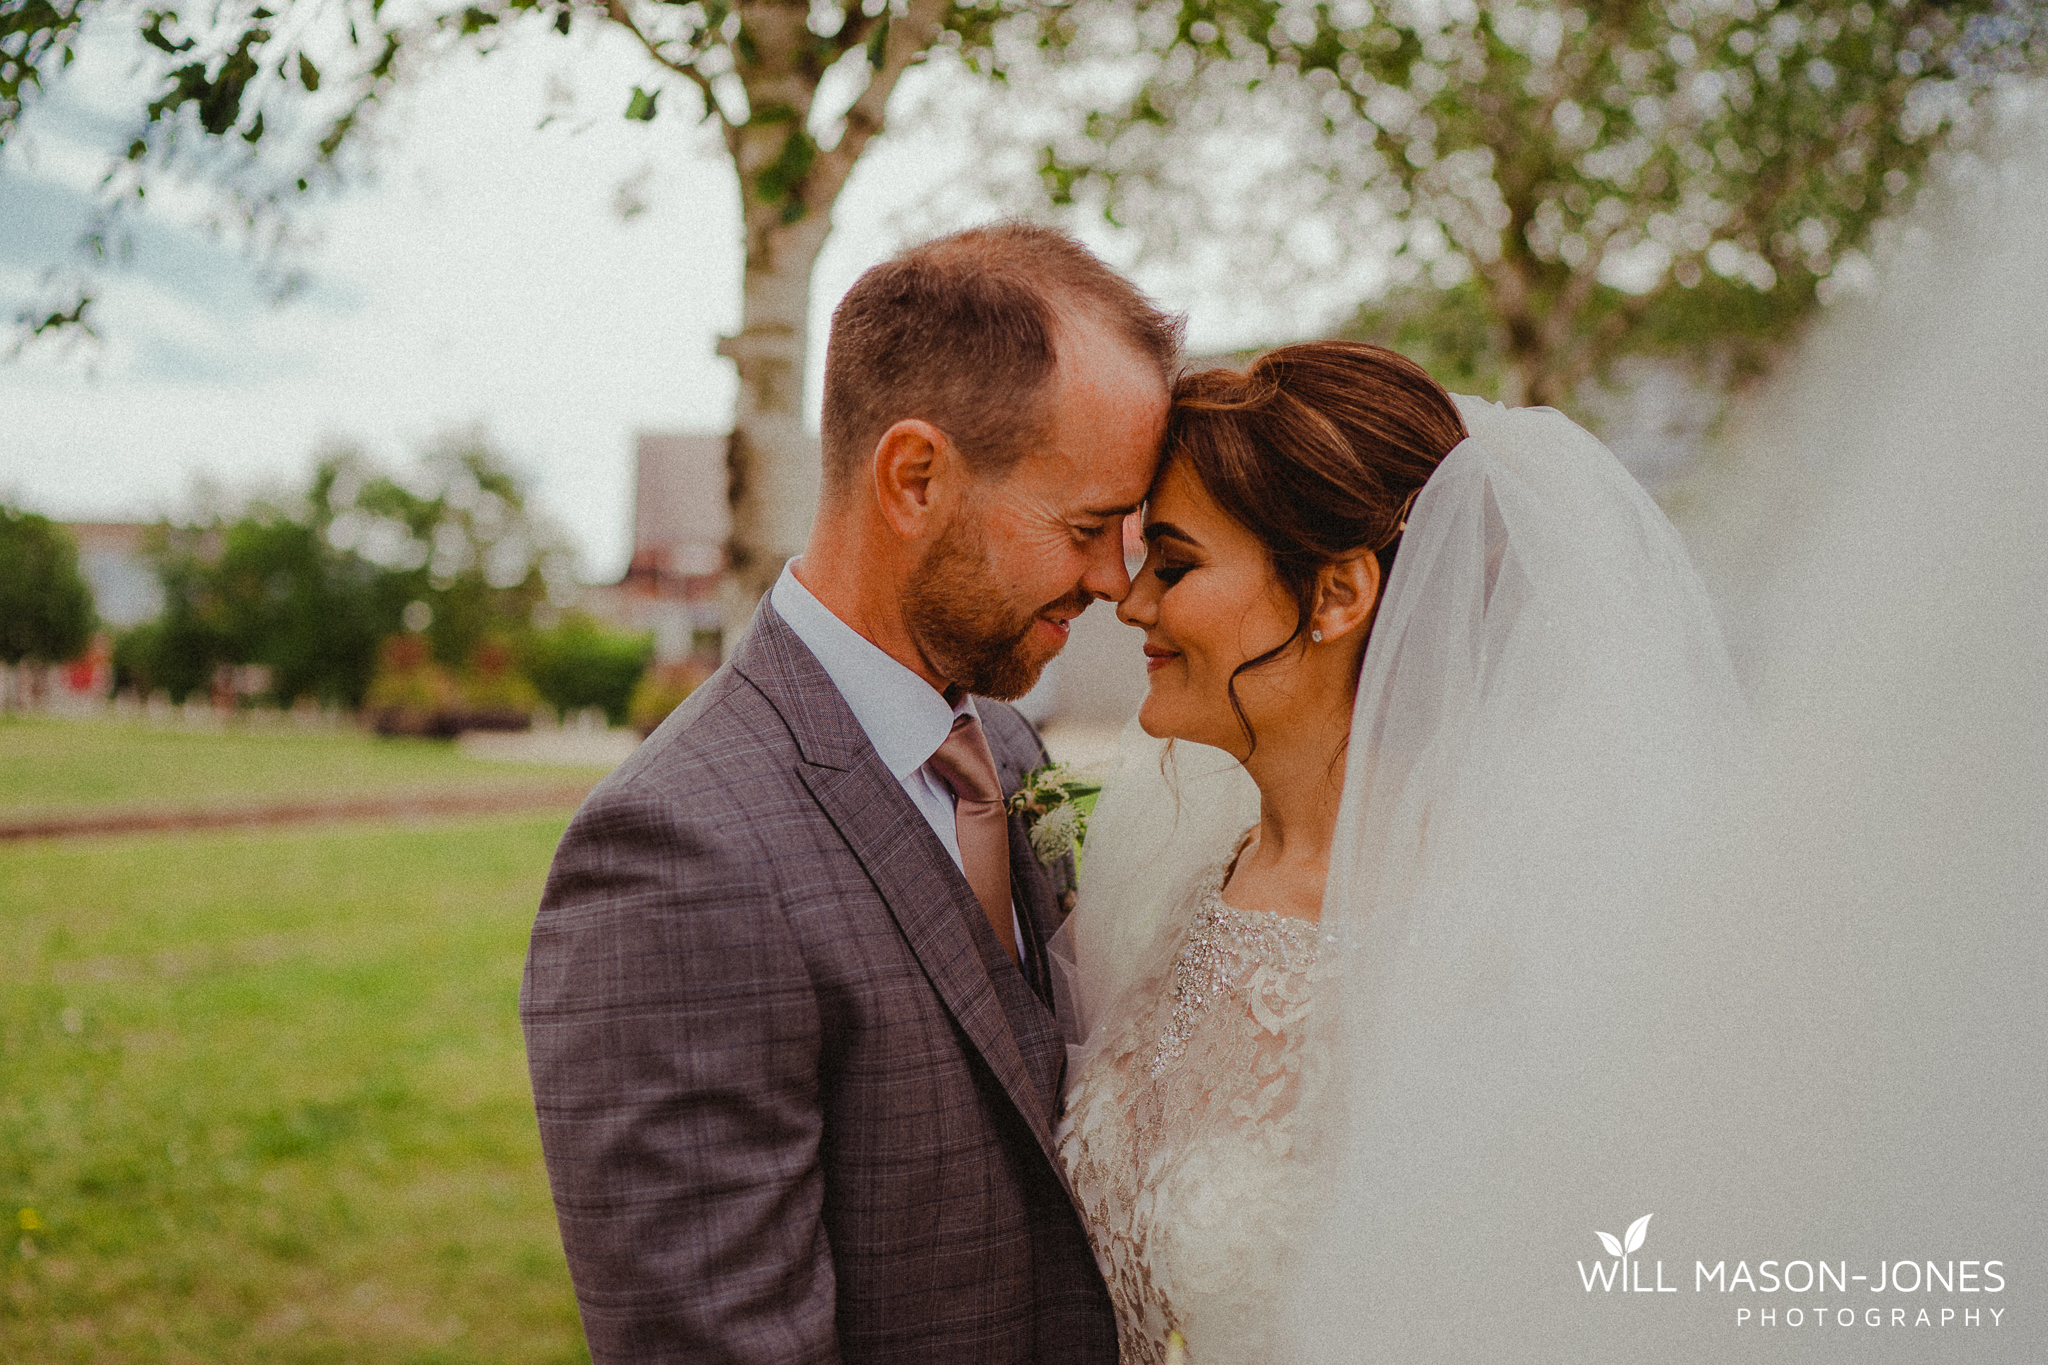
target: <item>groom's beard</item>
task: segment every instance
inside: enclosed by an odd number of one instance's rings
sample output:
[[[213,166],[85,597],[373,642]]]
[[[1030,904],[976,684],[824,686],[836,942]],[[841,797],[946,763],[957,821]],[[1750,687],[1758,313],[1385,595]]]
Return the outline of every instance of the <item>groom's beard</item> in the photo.
[[[1029,691],[1058,650],[1034,649],[1027,639],[1041,614],[1078,615],[1088,604],[1088,595],[1078,589],[1068,598],[1040,606],[1018,607],[1004,599],[1001,582],[988,565],[985,541],[974,517],[963,517],[939,537],[904,589],[905,622],[920,651],[940,675],[971,694],[1012,701]]]

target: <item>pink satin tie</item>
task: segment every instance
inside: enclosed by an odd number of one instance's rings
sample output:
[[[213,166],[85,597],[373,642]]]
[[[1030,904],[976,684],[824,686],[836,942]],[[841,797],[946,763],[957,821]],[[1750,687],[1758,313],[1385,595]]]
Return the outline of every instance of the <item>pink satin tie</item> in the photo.
[[[965,713],[956,717],[951,731],[929,762],[955,795],[956,831],[964,876],[983,908],[991,928],[1014,964],[1019,959],[1012,913],[1009,858],[1008,817],[1003,796],[982,727],[977,719]]]

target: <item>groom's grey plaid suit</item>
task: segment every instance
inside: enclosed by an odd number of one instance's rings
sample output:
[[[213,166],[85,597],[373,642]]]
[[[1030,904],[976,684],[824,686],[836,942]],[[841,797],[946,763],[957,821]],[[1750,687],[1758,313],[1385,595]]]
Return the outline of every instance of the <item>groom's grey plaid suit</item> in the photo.
[[[522,1004],[536,1104],[560,1225],[592,1352],[597,1361],[1115,1362],[1113,1313],[1051,1149],[1064,1052],[1051,1014],[997,941],[963,876],[873,747],[818,662],[765,601],[734,659],[690,698],[580,809],[557,852],[532,940]],[[1043,943],[1058,921],[1055,889],[1012,818],[1012,876],[1033,976],[1043,981]],[[979,704],[1004,790],[1044,758],[1035,733],[1010,707]]]

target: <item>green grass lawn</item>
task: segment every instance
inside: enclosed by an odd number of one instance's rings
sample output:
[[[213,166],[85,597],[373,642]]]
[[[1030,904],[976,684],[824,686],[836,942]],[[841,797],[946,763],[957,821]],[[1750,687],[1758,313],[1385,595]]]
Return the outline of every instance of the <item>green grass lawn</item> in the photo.
[[[381,738],[354,731],[306,732],[290,729],[231,729],[217,733],[112,721],[70,721],[0,715],[0,811],[14,814],[68,812],[108,806],[184,806],[289,797],[501,790],[601,776],[602,769],[530,767],[471,759],[446,742]]]
[[[0,1360],[12,1362],[566,1362],[586,1359],[541,1162],[515,1009],[524,945],[563,814],[421,825],[322,825],[256,832],[0,843]],[[76,802],[167,797],[200,774],[222,773],[246,791],[321,773],[440,779],[467,766],[447,750],[393,750],[349,737],[199,737],[134,730],[112,744],[11,721],[0,732],[0,788],[11,802],[25,752],[57,752],[40,793]],[[126,771],[95,771],[114,752],[142,757]]]

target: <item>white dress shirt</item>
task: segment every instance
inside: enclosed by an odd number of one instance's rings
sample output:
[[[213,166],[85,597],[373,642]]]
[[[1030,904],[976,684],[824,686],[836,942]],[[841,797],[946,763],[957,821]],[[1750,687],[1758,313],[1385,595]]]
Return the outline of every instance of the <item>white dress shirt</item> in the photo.
[[[924,679],[835,616],[794,575],[795,560],[786,565],[770,593],[771,606],[819,662],[881,758],[957,865],[962,867],[952,791],[928,762],[947,737],[957,715],[968,714],[980,719],[972,696],[963,694],[958,704],[951,704]],[[1026,959],[1013,894],[1012,924],[1020,962]]]

